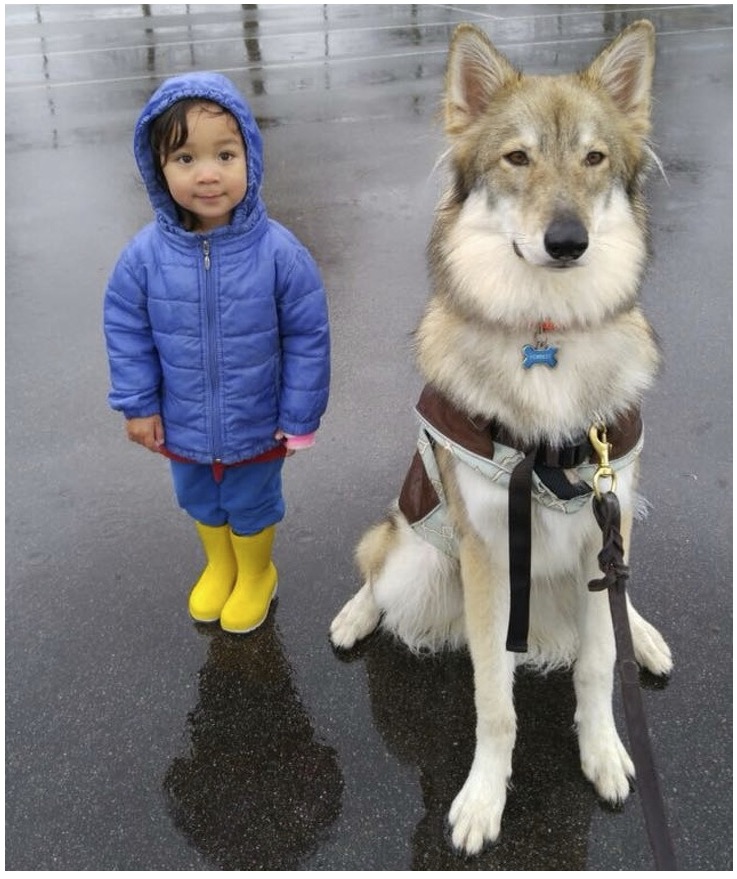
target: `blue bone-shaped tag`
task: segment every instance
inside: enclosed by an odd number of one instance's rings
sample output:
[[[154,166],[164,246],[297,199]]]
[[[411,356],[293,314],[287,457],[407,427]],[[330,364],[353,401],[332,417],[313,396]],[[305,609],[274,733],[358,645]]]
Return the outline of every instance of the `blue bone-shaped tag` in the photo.
[[[528,369],[533,366],[542,364],[552,368],[557,366],[556,354],[558,349],[552,346],[542,347],[534,347],[531,345],[527,345],[522,348],[523,358],[523,368]]]

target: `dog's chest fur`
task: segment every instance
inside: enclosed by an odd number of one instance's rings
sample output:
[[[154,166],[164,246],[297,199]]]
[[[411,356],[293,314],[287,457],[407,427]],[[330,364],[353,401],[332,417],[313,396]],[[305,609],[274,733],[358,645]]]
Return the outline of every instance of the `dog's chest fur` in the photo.
[[[551,329],[548,342],[557,348],[556,367],[540,364],[524,369],[522,348],[534,342],[535,326],[511,328],[486,321],[471,309],[465,309],[459,296],[434,296],[418,329],[418,361],[424,377],[464,412],[500,423],[518,440],[517,449],[543,444],[556,448],[575,442],[596,422],[612,423],[630,408],[638,406],[657,369],[658,353],[649,325],[637,305],[587,327]],[[571,515],[533,503],[531,568],[533,580],[550,582],[579,570],[583,555],[600,536],[589,506]],[[452,463],[467,520],[500,560],[508,557],[508,491],[457,460]],[[632,509],[637,467],[630,465],[618,471],[618,493],[623,510]]]
[[[534,324],[524,331],[492,326],[457,313],[446,301],[435,299],[431,304],[418,331],[418,361],[424,377],[463,410],[501,423],[525,445],[543,443],[556,447],[570,443],[596,421],[610,422],[623,412],[640,402],[644,391],[651,383],[657,367],[658,355],[649,326],[639,310],[634,308],[598,326],[587,329],[552,331],[549,341],[558,347],[556,368],[541,364],[524,370],[522,348],[534,341]]]

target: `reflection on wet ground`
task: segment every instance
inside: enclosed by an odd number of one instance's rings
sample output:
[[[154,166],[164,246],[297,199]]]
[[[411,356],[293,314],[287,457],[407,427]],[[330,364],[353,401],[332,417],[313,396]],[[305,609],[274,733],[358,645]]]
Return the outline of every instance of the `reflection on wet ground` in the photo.
[[[210,643],[206,662],[198,676],[198,703],[188,717],[190,739],[186,753],[174,759],[162,780],[176,825],[190,842],[214,865],[225,870],[298,869],[339,814],[343,784],[335,749],[315,741],[313,728],[292,681],[292,674],[280,642],[277,628],[272,620],[246,640],[203,626]],[[248,711],[234,710],[234,706],[247,706]]]
[[[447,809],[464,782],[473,757],[475,719],[470,658],[465,653],[417,659],[387,640],[377,637],[365,655],[373,719],[391,753],[403,764],[417,767],[425,812],[412,832],[412,870],[438,870],[479,869],[478,859],[459,858],[449,843]],[[483,869],[522,869],[578,870],[586,868],[586,841],[596,798],[592,791],[588,797],[578,777],[578,752],[572,728],[574,705],[570,675],[553,673],[545,679],[522,672],[514,689],[519,709],[519,732],[513,763],[514,788],[524,795],[511,797],[504,821],[509,830],[482,860]]]
[[[16,870],[307,870],[650,869],[651,857],[636,796],[620,810],[603,809],[578,768],[570,674],[520,675],[515,690],[519,722],[513,781],[499,843],[476,858],[460,858],[450,848],[445,817],[473,759],[474,716],[470,660],[464,653],[420,658],[378,635],[347,656],[336,656],[326,639],[329,620],[356,587],[351,551],[359,535],[392,498],[412,450],[418,379],[412,363],[411,334],[426,298],[424,252],[437,185],[432,168],[443,148],[436,118],[448,40],[458,21],[479,22],[516,64],[541,73],[576,68],[627,22],[648,16],[658,30],[655,119],[656,147],[668,178],[651,180],[653,259],[643,297],[663,344],[667,369],[648,401],[644,488],[654,510],[636,532],[632,582],[638,606],[666,634],[676,656],[676,672],[665,689],[646,681],[644,697],[680,869],[727,870],[732,865],[731,708],[731,496],[724,469],[732,364],[713,354],[731,343],[731,152],[732,11],[730,6],[414,5],[6,5],[6,317],[7,321],[6,868]],[[106,409],[107,377],[100,330],[101,293],[124,241],[150,217],[134,170],[130,142],[139,109],[163,77],[190,69],[218,69],[230,75],[251,101],[265,133],[267,205],[315,252],[329,291],[334,343],[332,402],[315,449],[284,472],[289,512],[276,541],[281,596],[264,628],[246,639],[190,624],[185,595],[202,561],[188,522],[175,508],[165,467],[124,443],[118,419]]]

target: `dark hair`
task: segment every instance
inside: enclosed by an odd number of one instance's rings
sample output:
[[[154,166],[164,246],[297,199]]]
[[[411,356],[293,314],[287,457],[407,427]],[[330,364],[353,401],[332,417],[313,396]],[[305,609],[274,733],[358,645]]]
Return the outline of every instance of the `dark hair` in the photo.
[[[226,115],[229,111],[207,98],[187,98],[174,103],[151,122],[149,129],[149,143],[152,150],[156,180],[169,192],[168,185],[163,172],[163,167],[171,154],[183,146],[189,137],[187,114],[191,109],[200,108],[214,116]],[[184,227],[190,231],[197,226],[196,217],[189,211],[176,205]]]

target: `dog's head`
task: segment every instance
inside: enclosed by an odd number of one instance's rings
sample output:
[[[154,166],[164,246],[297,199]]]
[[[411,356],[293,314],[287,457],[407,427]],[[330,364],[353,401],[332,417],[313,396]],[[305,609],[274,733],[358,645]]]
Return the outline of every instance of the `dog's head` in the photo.
[[[529,289],[529,297],[517,303],[526,318],[537,309],[540,317],[586,323],[632,303],[646,255],[645,215],[641,187],[649,157],[650,97],[654,55],[654,32],[651,23],[641,20],[629,26],[581,73],[553,76],[527,76],[516,70],[477,27],[461,24],[454,33],[448,60],[444,105],[445,129],[450,142],[451,185],[439,208],[439,234],[434,237],[430,254],[454,275],[452,287],[464,287],[489,318],[519,322],[516,310],[508,314],[488,289],[491,282],[516,292]],[[594,302],[581,301],[594,284],[599,288]]]

